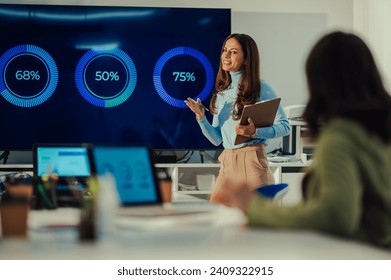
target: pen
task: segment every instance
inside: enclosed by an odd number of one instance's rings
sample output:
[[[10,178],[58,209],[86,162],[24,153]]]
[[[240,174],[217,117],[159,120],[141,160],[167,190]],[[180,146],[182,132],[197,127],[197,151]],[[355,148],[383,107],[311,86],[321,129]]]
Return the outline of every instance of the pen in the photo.
[[[200,103],[199,105],[200,107],[205,109],[205,110],[209,112],[209,109],[202,104]]]

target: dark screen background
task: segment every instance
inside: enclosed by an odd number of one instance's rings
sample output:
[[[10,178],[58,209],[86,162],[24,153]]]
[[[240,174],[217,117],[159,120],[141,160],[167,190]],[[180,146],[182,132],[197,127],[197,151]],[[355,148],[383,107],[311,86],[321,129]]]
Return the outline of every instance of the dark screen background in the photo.
[[[173,48],[184,46],[196,49],[206,56],[213,68],[213,82],[218,70],[221,46],[231,29],[230,9],[165,8],[106,7],[45,5],[2,5],[0,7],[0,56],[10,49],[18,45],[35,45],[45,50],[55,61],[58,71],[58,84],[53,94],[42,104],[31,107],[21,107],[10,103],[0,94],[0,149],[21,150],[31,150],[33,143],[75,143],[84,142],[100,144],[140,144],[147,145],[154,149],[217,149],[202,134],[193,114],[187,107],[179,108],[166,103],[158,94],[153,84],[153,74],[156,63],[163,54]],[[114,44],[131,58],[137,70],[137,81],[134,91],[126,101],[116,107],[104,108],[94,106],[81,96],[75,82],[75,69],[81,57],[88,51],[89,46],[104,46],[108,44]],[[174,56],[165,65],[162,72],[162,85],[172,97],[183,100],[189,97],[195,98],[205,85],[206,74],[200,61],[190,55]],[[23,58],[19,60],[27,59],[18,68],[18,59],[14,59],[7,71],[13,74],[18,70],[39,71],[40,79],[32,82],[33,75],[27,77],[29,81],[19,81],[9,85],[22,97],[38,90],[33,87],[43,88],[47,77],[44,67],[39,68],[34,57]],[[118,71],[119,81],[110,80],[105,83],[94,83],[92,77],[88,77],[92,89],[104,95],[111,96],[110,90],[116,87],[121,88],[124,72]],[[176,82],[172,73],[176,71],[195,74],[195,82],[188,76],[186,82]],[[109,62],[101,70],[114,71],[119,67]],[[213,88],[203,102],[208,107]],[[10,77],[4,78],[5,73],[1,73],[3,79],[11,81]]]

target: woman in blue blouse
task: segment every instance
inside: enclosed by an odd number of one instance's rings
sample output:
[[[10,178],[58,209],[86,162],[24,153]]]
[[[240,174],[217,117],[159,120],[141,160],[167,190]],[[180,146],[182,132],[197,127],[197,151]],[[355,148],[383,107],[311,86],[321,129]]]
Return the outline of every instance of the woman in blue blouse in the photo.
[[[262,100],[278,98],[273,89],[260,78],[260,61],[258,48],[255,42],[249,35],[234,33],[227,37],[222,48],[220,65],[216,80],[215,87],[216,92],[211,99],[210,110],[213,115],[212,125],[205,117],[205,109],[201,104],[201,100],[195,100],[188,98],[185,102],[194,113],[203,133],[211,143],[217,146],[223,144],[224,150],[219,157],[221,168],[212,193],[211,202],[215,201],[213,193],[223,189],[225,180],[233,180],[246,185],[250,190],[263,185],[274,183],[274,179],[269,167],[266,155],[266,146],[270,138],[281,137],[290,134],[290,126],[283,109],[280,105],[273,125],[266,127],[256,128],[251,118],[248,125],[239,125],[239,120],[245,105],[252,104]],[[252,137],[251,141],[237,145],[233,144],[237,134]]]

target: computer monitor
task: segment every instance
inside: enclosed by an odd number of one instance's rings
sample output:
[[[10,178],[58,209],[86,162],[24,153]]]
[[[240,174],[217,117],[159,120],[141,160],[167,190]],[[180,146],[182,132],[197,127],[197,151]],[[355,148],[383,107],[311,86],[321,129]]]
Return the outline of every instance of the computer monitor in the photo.
[[[35,183],[34,189],[34,193],[37,198],[42,197],[47,199],[50,195],[55,202],[49,204],[52,208],[55,206],[74,206],[79,207],[81,204],[81,197],[88,191],[87,186],[87,179],[92,175],[91,160],[91,149],[89,144],[57,144],[37,143],[33,145],[33,171]],[[46,188],[38,189],[43,182],[54,175],[56,179],[49,182],[50,190]],[[42,204],[37,202],[37,207],[44,207],[48,205],[46,199],[41,199]]]

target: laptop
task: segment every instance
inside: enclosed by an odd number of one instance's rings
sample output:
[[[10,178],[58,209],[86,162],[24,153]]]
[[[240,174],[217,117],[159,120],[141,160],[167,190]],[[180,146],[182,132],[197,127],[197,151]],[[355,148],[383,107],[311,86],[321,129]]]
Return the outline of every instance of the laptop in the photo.
[[[111,174],[115,182],[120,205],[119,216],[149,217],[193,214],[207,211],[207,209],[188,209],[167,207],[163,202],[154,164],[153,159],[152,152],[148,147],[142,146],[94,146],[92,149],[92,155],[94,164],[94,168],[99,180],[99,176],[102,176],[108,173]]]
[[[87,144],[60,144],[38,143],[33,145],[33,172],[34,178],[41,178],[43,175],[58,174],[58,183],[56,187],[56,193],[58,206],[80,206],[80,198],[75,197],[75,189],[84,192],[86,189],[86,180],[91,176],[91,169],[90,146]]]

